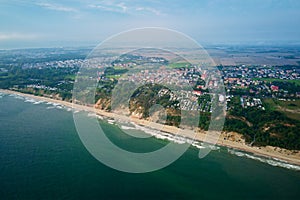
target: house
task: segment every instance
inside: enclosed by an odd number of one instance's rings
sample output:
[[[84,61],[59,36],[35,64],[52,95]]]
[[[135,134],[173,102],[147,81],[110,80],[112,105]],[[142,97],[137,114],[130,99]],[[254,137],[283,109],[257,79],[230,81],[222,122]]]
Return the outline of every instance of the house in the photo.
[[[193,94],[200,96],[202,93],[201,91],[197,91],[195,90],[194,89]]]
[[[272,86],[270,87],[273,92],[275,92],[279,90],[279,87],[274,85],[270,85]]]

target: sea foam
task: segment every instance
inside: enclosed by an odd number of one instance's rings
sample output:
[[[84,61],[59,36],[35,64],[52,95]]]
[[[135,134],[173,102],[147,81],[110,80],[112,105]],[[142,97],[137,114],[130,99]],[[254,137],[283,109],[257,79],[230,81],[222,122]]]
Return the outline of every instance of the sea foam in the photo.
[[[267,158],[266,158],[243,152],[231,149],[228,149],[228,151],[229,153],[240,157],[244,157],[255,160],[268,164],[274,166],[290,169],[300,171],[300,166],[295,165],[288,163],[285,161],[279,159]]]

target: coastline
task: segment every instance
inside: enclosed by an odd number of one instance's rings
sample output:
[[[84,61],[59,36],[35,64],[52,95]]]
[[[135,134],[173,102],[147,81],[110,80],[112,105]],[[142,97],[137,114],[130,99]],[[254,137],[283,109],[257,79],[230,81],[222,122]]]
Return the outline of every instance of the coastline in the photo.
[[[0,89],[0,93],[12,94],[47,102],[56,103],[67,107],[94,113],[98,115],[110,118],[114,118],[120,120],[127,121],[131,121],[138,125],[150,128],[155,130],[159,130],[175,135],[180,132],[180,136],[192,139],[199,142],[203,142],[206,136],[205,131],[199,131],[195,134],[194,130],[181,129],[171,126],[164,125],[137,118],[120,115],[113,113],[108,112],[91,107],[54,99],[46,97],[32,95],[10,90],[6,90]],[[277,147],[265,146],[267,147],[256,147],[248,146],[241,137],[241,134],[231,132],[226,134],[225,132],[220,135],[217,145],[240,151],[249,153],[266,158],[269,158],[296,165],[300,166],[300,152],[293,153],[293,151]]]

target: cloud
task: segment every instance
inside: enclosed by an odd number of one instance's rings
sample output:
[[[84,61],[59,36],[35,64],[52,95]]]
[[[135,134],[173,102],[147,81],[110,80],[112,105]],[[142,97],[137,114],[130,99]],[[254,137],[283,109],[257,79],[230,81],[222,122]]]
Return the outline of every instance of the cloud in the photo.
[[[0,41],[11,40],[30,40],[37,39],[39,36],[32,34],[16,33],[0,33]]]
[[[122,2],[104,1],[99,2],[101,3],[95,4],[91,4],[87,6],[90,8],[94,8],[99,9],[105,11],[120,13],[127,14],[132,14],[149,13],[156,15],[162,15],[162,13],[158,10],[154,8],[150,7],[145,7],[129,5],[128,3]]]
[[[94,8],[106,11],[115,12],[122,13],[126,13],[128,8],[123,4],[110,5],[106,4],[98,5],[91,4],[93,5],[88,5],[89,8]]]
[[[144,11],[152,13],[159,16],[159,15],[163,15],[162,14],[159,10],[153,8],[147,7],[138,7],[137,6],[136,11]]]
[[[77,12],[77,9],[71,7],[67,7],[62,5],[57,4],[45,3],[36,3],[36,5],[40,6],[46,9],[51,10],[66,12]]]

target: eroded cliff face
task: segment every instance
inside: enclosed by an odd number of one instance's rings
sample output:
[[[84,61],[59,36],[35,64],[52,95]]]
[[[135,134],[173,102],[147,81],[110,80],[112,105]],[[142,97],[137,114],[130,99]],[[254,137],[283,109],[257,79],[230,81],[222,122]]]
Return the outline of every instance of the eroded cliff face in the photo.
[[[146,109],[145,106],[135,100],[130,100],[129,104],[128,106],[124,105],[119,105],[116,107],[111,108],[111,99],[107,98],[101,98],[96,102],[95,107],[97,109],[108,111],[112,111],[116,112],[120,114],[129,115],[138,118],[143,119],[148,119],[149,117],[149,109]],[[162,114],[161,111],[159,112],[154,112],[150,114],[157,116],[155,117],[158,118],[160,117],[156,115],[160,115]],[[167,113],[169,114],[173,114],[172,113],[171,109],[167,109]]]
[[[130,107],[123,105],[119,105],[116,107],[112,108],[111,105],[111,99],[107,98],[101,98],[96,102],[95,107],[97,109],[108,111],[112,111],[113,108],[113,112],[115,112],[119,114],[123,114],[123,115],[135,117],[140,119],[144,118],[144,114],[145,110],[144,107],[140,106],[140,105],[133,101],[130,101],[129,106]]]
[[[139,104],[139,103],[134,100],[131,100],[129,103],[129,111],[131,116],[141,119],[145,117],[144,116],[145,111],[144,107]]]
[[[103,110],[106,111],[112,111],[115,113],[121,114],[125,116],[130,116],[141,119],[143,118],[144,108],[140,106],[138,106],[138,104],[133,103],[135,102],[130,101],[129,105],[129,109],[127,105],[119,105],[115,107],[112,108],[111,103],[112,103],[110,98],[100,98],[96,103],[94,107],[97,109]]]
[[[111,109],[111,99],[107,98],[101,98],[96,102],[95,107],[97,109],[102,109],[100,110],[110,111]]]

